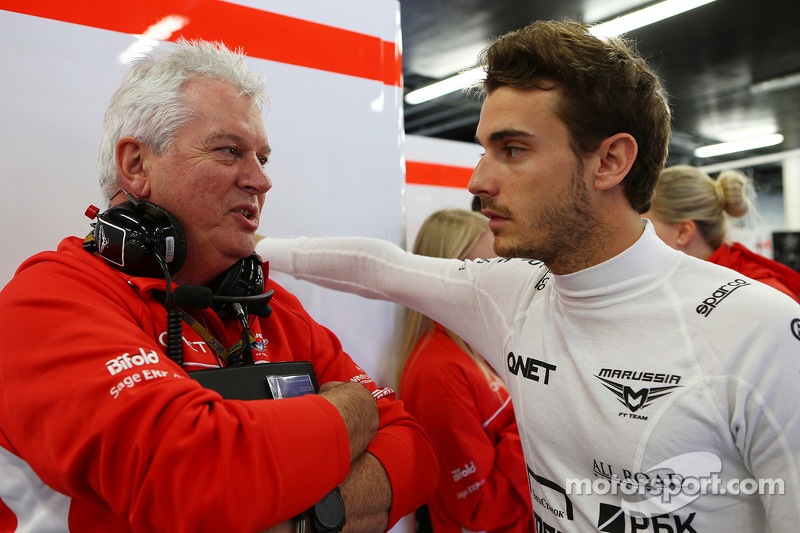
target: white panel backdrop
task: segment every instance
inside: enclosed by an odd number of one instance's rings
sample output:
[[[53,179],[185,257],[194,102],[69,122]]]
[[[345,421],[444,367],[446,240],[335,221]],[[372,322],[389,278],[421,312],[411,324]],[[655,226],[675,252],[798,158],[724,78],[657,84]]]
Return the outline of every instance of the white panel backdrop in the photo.
[[[407,184],[405,197],[406,219],[406,237],[407,249],[412,249],[416,235],[425,219],[436,210],[453,208],[470,209],[474,196],[465,188],[446,187],[427,185]],[[483,151],[482,147],[476,143],[467,143],[412,135],[408,135],[405,140],[404,153],[406,161],[470,168],[475,168]]]

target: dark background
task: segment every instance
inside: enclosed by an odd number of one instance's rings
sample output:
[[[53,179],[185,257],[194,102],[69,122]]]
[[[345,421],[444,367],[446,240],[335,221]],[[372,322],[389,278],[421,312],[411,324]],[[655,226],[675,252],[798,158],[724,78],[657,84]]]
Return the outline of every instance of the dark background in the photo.
[[[718,0],[706,5],[626,34],[660,77],[669,94],[674,117],[668,164],[708,165],[742,158],[800,149],[800,86],[762,94],[751,93],[751,86],[759,81],[800,71],[800,4],[795,0]],[[404,84],[406,92],[448,77],[474,65],[477,55],[493,38],[526,25],[533,20],[568,18],[588,23],[601,22],[650,4],[629,0],[401,0]],[[419,105],[405,105],[406,133],[469,142],[473,142],[480,106],[478,98],[459,91]],[[761,128],[781,132],[785,138],[781,145],[715,158],[697,159],[692,155],[695,147],[727,140],[745,130]],[[781,192],[781,162],[770,162],[742,169],[756,180],[758,188]]]

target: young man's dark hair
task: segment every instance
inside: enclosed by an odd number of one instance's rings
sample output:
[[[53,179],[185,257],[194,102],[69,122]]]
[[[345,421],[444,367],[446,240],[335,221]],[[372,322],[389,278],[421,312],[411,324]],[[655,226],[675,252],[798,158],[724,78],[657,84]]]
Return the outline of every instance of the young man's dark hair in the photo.
[[[570,130],[575,155],[582,156],[596,150],[602,140],[620,132],[632,134],[638,145],[638,156],[623,183],[626,195],[632,206],[641,214],[648,210],[658,177],[666,159],[670,130],[671,115],[664,92],[657,77],[650,69],[643,58],[636,54],[629,42],[619,37],[600,39],[587,32],[585,26],[569,21],[537,21],[524,28],[502,36],[480,55],[479,63],[487,72],[483,88],[488,94],[503,86],[524,90],[534,89],[549,90],[556,88],[560,90],[560,104],[556,113]]]

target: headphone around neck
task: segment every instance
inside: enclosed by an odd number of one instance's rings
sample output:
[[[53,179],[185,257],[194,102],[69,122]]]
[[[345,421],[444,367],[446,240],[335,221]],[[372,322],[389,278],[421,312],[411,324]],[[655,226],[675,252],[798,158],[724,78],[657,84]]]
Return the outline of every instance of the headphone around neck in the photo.
[[[84,243],[84,249],[96,255],[115,268],[130,275],[166,279],[167,285],[164,305],[168,312],[167,355],[180,366],[182,359],[181,322],[182,313],[172,309],[170,276],[179,271],[185,261],[187,244],[184,232],[178,220],[164,208],[144,200],[137,200],[127,193],[129,201],[113,206],[100,214],[98,207],[90,206],[85,213],[91,219],[96,219],[92,231]],[[235,364],[252,363],[247,318],[247,306],[253,314],[267,318],[272,310],[268,304],[273,291],[263,293],[265,284],[260,257],[254,252],[247,257],[240,259],[219,276],[204,293],[197,294],[195,290],[204,288],[183,286],[195,294],[190,298],[197,306],[210,307],[222,318],[237,316],[242,317],[243,329],[242,353]]]
[[[187,246],[185,235],[179,222],[169,211],[153,203],[129,197],[129,201],[114,206],[101,213],[94,205],[87,208],[86,215],[91,219],[96,219],[92,233],[83,246],[91,253],[95,253],[114,268],[133,276],[164,278],[164,269],[161,264],[162,259],[170,276],[178,272],[185,262]],[[218,296],[243,297],[258,295],[263,292],[265,283],[260,257],[254,252],[250,256],[240,259],[220,275],[210,286],[212,293]]]

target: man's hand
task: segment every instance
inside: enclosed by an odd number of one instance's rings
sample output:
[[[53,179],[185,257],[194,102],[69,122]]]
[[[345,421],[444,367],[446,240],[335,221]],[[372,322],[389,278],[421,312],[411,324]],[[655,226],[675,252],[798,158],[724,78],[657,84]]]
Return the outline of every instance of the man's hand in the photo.
[[[369,390],[361,384],[340,382],[327,382],[320,387],[320,395],[331,403],[340,413],[346,426],[350,446],[351,462],[363,452],[366,447],[376,434],[379,423],[379,411],[375,400]]]

